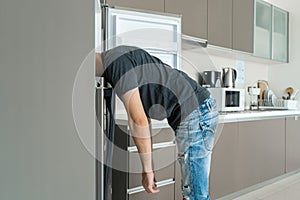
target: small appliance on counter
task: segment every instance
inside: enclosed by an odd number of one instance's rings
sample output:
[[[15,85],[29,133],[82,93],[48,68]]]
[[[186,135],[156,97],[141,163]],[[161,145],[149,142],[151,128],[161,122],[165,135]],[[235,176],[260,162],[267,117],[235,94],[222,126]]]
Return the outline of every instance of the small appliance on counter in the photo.
[[[240,111],[244,111],[245,107],[244,102],[245,104],[245,91],[244,89],[230,88],[208,88],[209,92],[210,92],[212,97],[216,100],[218,111],[223,112]]]
[[[227,67],[222,69],[222,75],[223,87],[230,88],[235,88],[235,82],[237,75],[236,69]]]
[[[248,87],[248,91],[250,103],[250,110],[257,109],[259,109],[259,102],[258,97],[260,94],[261,89],[260,88],[252,87]]]
[[[222,85],[221,76],[221,72],[217,71],[203,71],[199,76],[199,84],[204,87],[209,88],[220,88]]]

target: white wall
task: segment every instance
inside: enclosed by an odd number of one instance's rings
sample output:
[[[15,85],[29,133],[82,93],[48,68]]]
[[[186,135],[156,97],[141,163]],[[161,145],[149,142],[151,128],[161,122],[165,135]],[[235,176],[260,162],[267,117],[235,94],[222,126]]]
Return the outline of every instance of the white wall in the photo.
[[[236,84],[236,88],[243,88],[246,90],[248,86],[256,84],[257,80],[268,80],[268,65],[262,62],[257,60],[254,62],[252,58],[247,55],[241,54],[235,54],[211,49],[203,48],[198,45],[188,42],[189,43],[184,42],[183,45],[183,53],[182,51],[183,59],[182,70],[186,72],[196,80],[198,80],[198,74],[204,71],[213,70],[222,71],[222,68],[229,67],[236,68],[236,61],[243,61],[245,69],[245,78],[244,83]],[[246,92],[246,106],[249,105],[249,96]]]
[[[258,80],[264,80],[268,79],[268,65],[263,63],[256,62],[250,61],[245,58],[241,54],[237,55],[229,55],[229,53],[212,51],[209,49],[198,47],[193,48],[195,49],[189,49],[183,50],[183,64],[182,69],[192,76],[195,79],[199,78],[197,73],[208,70],[213,70],[222,71],[222,68],[226,67],[230,67],[235,68],[236,66],[236,61],[243,61],[245,68],[245,79],[244,83],[235,85],[239,88],[245,88],[250,85],[254,83]]]
[[[273,88],[278,95],[283,96],[285,88],[291,86],[295,88],[300,88],[300,55],[300,41],[299,37],[300,33],[300,2],[297,0],[269,0],[269,2],[290,12],[290,21],[289,26],[290,24],[289,44],[290,46],[289,51],[290,53],[289,58],[290,60],[288,64],[270,65],[269,70],[269,80],[271,88]],[[300,100],[300,95],[298,95],[297,100]]]

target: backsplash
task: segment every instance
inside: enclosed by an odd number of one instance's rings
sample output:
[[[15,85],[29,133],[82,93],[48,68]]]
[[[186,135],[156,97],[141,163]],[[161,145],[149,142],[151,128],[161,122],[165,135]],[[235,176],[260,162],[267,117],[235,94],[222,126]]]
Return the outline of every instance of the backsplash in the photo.
[[[198,80],[198,73],[203,71],[210,70],[216,70],[221,71],[225,67],[231,67],[235,68],[236,62],[238,60],[244,62],[245,70],[245,80],[243,84],[237,84],[236,87],[239,88],[245,88],[249,85],[254,83],[258,80],[268,80],[268,65],[263,63],[255,62],[251,62],[243,59],[243,55],[235,55],[236,58],[232,58],[233,56],[226,52],[220,52],[218,56],[216,53],[206,48],[196,47],[187,49],[183,49],[182,54],[182,70],[187,73],[196,80]]]
[[[225,51],[215,50],[207,48],[204,48],[199,45],[185,44],[184,42],[183,46],[182,57],[182,67],[181,69],[187,73],[193,78],[198,81],[199,73],[203,71],[211,70],[215,70],[220,71],[225,67],[229,67],[236,68],[236,61],[240,61],[244,62],[244,69],[245,67],[244,76],[244,83],[236,83],[236,88],[243,88],[246,90],[248,86],[252,85],[255,86],[258,80],[268,80],[268,64],[257,62],[252,62],[247,60],[243,58],[244,54],[238,54],[234,55],[233,53],[229,53]],[[249,97],[246,91],[245,99],[246,101],[245,103],[247,107],[249,104]]]

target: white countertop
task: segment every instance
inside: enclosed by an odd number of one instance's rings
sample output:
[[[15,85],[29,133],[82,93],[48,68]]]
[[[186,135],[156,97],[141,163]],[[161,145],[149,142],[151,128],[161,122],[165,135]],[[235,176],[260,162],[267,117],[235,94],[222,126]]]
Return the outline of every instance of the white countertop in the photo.
[[[273,110],[271,111],[253,111],[233,112],[229,112],[225,114],[223,113],[219,115],[219,122],[222,123],[238,122],[245,121],[263,120],[266,119],[283,118],[287,117],[300,116],[300,110]]]
[[[287,117],[300,116],[300,110],[277,110],[275,111],[253,111],[233,112],[221,113],[219,116],[219,123],[227,123],[236,122],[247,121],[262,120],[266,119],[283,118]],[[162,128],[169,127],[167,120],[166,119],[161,121],[155,120],[151,120],[152,122],[152,127],[153,129],[158,128]],[[123,125],[127,125],[127,115],[125,114],[119,114],[115,116],[116,124]]]

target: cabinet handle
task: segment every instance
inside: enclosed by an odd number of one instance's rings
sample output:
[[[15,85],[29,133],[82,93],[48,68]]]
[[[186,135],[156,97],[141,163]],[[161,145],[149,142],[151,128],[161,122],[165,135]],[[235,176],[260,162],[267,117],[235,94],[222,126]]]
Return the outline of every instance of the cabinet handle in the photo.
[[[156,183],[157,184],[157,188],[164,187],[162,186],[170,185],[175,183],[174,179],[166,179],[168,180],[164,180]],[[139,186],[134,188],[128,189],[127,190],[127,194],[129,194],[129,195],[145,191],[146,190],[142,187],[144,186]]]
[[[175,146],[175,142],[166,142],[162,143],[157,143],[153,144],[153,148],[152,146],[153,149],[157,149],[169,147]],[[138,151],[136,146],[130,146],[132,147],[128,147],[127,150],[130,152],[136,152]]]

